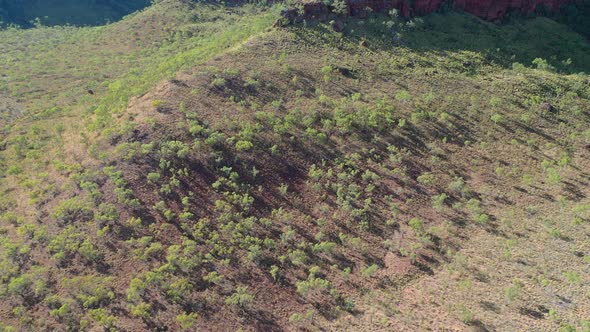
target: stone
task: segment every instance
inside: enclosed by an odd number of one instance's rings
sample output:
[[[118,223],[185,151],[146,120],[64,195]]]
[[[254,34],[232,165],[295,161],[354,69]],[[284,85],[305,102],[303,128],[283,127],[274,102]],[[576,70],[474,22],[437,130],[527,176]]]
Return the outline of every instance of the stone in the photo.
[[[331,21],[331,25],[332,29],[336,32],[343,32],[345,28],[345,27],[344,23],[340,20],[334,20],[336,21]]]
[[[545,112],[549,112],[554,113],[557,111],[555,107],[551,104],[547,102],[543,102],[545,103],[540,104],[540,109]]]

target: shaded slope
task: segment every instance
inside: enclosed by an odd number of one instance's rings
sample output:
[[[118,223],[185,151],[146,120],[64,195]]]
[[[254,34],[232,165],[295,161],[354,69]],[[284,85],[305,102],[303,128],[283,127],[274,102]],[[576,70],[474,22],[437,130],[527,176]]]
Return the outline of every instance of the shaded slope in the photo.
[[[146,7],[150,4],[150,0],[74,0],[56,0],[52,1],[20,0],[2,0],[0,3],[0,22],[7,24],[14,24],[25,27],[31,27],[37,18],[41,24],[50,26],[59,25],[76,25],[80,26],[91,25],[100,25],[118,20],[124,16]]]

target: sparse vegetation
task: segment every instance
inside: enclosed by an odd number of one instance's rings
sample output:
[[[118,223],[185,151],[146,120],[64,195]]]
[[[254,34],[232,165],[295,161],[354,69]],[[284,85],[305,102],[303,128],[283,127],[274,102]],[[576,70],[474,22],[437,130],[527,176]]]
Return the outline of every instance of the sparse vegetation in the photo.
[[[588,40],[549,18],[518,18],[496,25],[453,12],[405,19],[395,10],[386,15],[367,11],[366,18],[349,17],[346,1],[326,2],[337,20],[273,26],[284,4],[233,4],[162,0],[118,22],[100,27],[41,26],[54,18],[40,18],[32,29],[5,28],[0,34],[0,250],[0,330],[232,330],[268,329],[373,330],[434,330],[433,320],[458,330],[467,325],[489,330],[584,329],[588,312],[588,223],[590,215],[586,169],[590,167],[588,123],[590,106]]]

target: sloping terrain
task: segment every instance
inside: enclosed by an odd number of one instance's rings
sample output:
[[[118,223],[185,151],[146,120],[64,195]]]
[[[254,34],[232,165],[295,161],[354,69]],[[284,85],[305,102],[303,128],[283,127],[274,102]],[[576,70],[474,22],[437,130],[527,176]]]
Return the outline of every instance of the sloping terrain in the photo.
[[[0,254],[0,315],[4,330],[262,330],[532,330],[536,331],[588,329],[590,287],[589,260],[590,79],[588,74],[590,43],[569,29],[547,18],[520,20],[499,26],[462,14],[439,14],[409,21],[381,15],[345,20],[344,32],[335,32],[330,23],[312,23],[273,29],[280,6],[229,7],[168,0],[117,23],[102,28],[51,28],[1,31],[8,41],[0,64],[9,70],[2,89],[25,108],[23,116],[8,125],[0,145]],[[46,67],[53,54],[63,54],[68,61]],[[44,34],[54,37],[26,44]],[[33,68],[28,77],[22,67]]]

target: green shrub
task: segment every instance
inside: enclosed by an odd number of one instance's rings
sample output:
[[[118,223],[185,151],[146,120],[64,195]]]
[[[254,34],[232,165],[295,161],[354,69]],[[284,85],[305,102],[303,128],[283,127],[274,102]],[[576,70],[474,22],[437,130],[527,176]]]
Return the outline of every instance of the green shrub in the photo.
[[[372,277],[379,269],[379,266],[375,264],[371,264],[373,265],[368,266],[364,269],[363,269],[361,273],[363,277],[368,278]]]
[[[473,312],[463,305],[462,304],[459,308],[459,320],[464,323],[466,324],[470,324],[472,323],[474,319],[474,315]]]
[[[424,225],[423,221],[419,218],[415,217],[416,218],[412,218],[408,223],[408,224],[413,231],[418,235],[423,233],[424,231]]]
[[[515,280],[510,287],[506,288],[504,292],[506,300],[510,303],[514,302],[520,294],[522,289],[522,284],[519,280]]]
[[[225,299],[225,304],[236,305],[243,309],[247,308],[254,300],[254,296],[248,290],[248,286],[239,286],[233,294]]]
[[[251,150],[253,147],[254,146],[252,142],[248,141],[241,140],[236,142],[236,149],[238,152],[247,151]]]
[[[548,63],[547,60],[540,58],[535,58],[532,62],[532,64],[536,66],[537,69],[548,71],[553,71],[555,68]]]
[[[298,250],[294,250],[289,253],[289,257],[293,265],[298,266],[304,265],[307,262],[308,258],[307,254],[304,251],[296,249]]]
[[[332,242],[321,242],[316,244],[312,247],[312,251],[314,254],[323,253],[332,253],[336,247],[337,245],[336,243]]]
[[[198,315],[195,313],[183,313],[177,316],[176,317],[176,321],[179,323],[181,330],[185,331],[186,330],[192,330],[195,325],[197,321]]]
[[[546,178],[549,183],[552,184],[557,184],[561,183],[562,179],[559,173],[555,168],[551,167],[549,168],[548,168],[546,172],[547,172]]]
[[[319,292],[327,290],[331,287],[331,283],[327,280],[320,278],[315,277],[311,277],[307,280],[299,281],[296,283],[297,291],[300,295],[305,296],[312,292]]]
[[[290,316],[289,321],[290,323],[298,325],[298,324],[302,322],[303,318],[303,316],[302,315],[298,313],[295,313]]]
[[[143,319],[148,319],[150,318],[152,313],[151,312],[152,309],[151,305],[147,303],[142,302],[135,305],[131,305],[130,307],[131,311],[131,314],[136,317],[139,317]]]
[[[127,290],[127,300],[132,302],[136,302],[139,301],[144,294],[147,287],[146,283],[140,278],[133,278],[130,282],[129,288]]]
[[[164,106],[164,101],[162,100],[156,99],[158,100],[153,100],[152,102],[152,106],[157,109],[159,109]]]
[[[91,263],[96,263],[101,257],[100,253],[99,253],[95,247],[89,239],[86,239],[85,241],[80,244],[78,251],[83,258],[87,261]]]
[[[216,77],[218,78],[213,79],[211,83],[211,86],[215,88],[223,88],[227,85],[227,81],[224,78],[220,77]]]
[[[89,204],[77,198],[72,198],[63,201],[55,208],[53,213],[53,217],[60,221],[64,223],[83,222],[91,220],[93,215],[92,210]]]
[[[161,177],[161,174],[158,172],[149,172],[147,176],[148,181],[150,181],[152,183],[158,183]]]
[[[460,193],[464,193],[464,192],[466,189],[466,184],[463,178],[461,177],[455,177],[455,179],[449,184],[448,188],[452,191]]]
[[[498,113],[494,113],[490,118],[495,124],[501,123],[503,121],[503,117],[502,115]]]
[[[17,175],[22,173],[23,171],[21,167],[16,165],[14,165],[7,168],[7,174],[12,175]]]
[[[112,315],[108,315],[107,310],[103,308],[100,308],[96,309],[92,309],[88,311],[89,314],[92,319],[98,323],[104,328],[108,330],[114,327],[117,320],[117,318],[116,317]]]
[[[444,193],[441,193],[441,194],[433,196],[432,199],[432,204],[434,208],[439,210],[443,208],[445,202],[448,197],[448,195]]]
[[[111,226],[118,221],[119,215],[117,208],[114,204],[106,203],[101,203],[99,206],[97,211],[94,216],[96,223],[98,229],[101,229],[107,226]]]
[[[180,303],[190,296],[193,289],[193,285],[188,278],[179,278],[175,280],[167,282],[164,287],[167,297],[171,299],[173,302]]]
[[[115,295],[110,284],[113,278],[111,277],[102,277],[89,275],[87,276],[80,276],[67,279],[63,281],[63,286],[78,299],[85,308],[94,308],[105,304],[114,299]]]
[[[436,176],[433,174],[429,172],[427,172],[417,177],[417,180],[420,184],[425,185],[429,185],[435,182],[436,180]]]
[[[486,224],[489,220],[489,215],[485,214],[486,213],[483,213],[476,215],[475,220],[477,223],[482,224]]]
[[[412,98],[412,96],[409,91],[405,90],[399,90],[395,95],[395,99],[401,102],[409,102]]]

